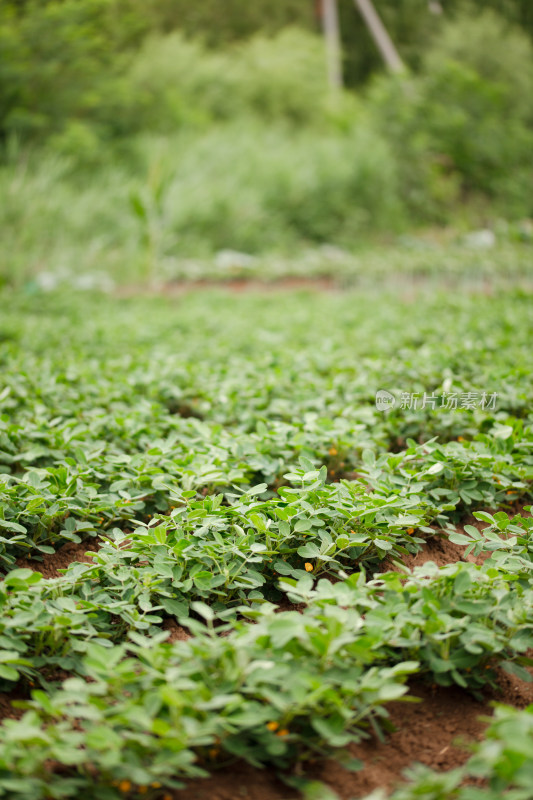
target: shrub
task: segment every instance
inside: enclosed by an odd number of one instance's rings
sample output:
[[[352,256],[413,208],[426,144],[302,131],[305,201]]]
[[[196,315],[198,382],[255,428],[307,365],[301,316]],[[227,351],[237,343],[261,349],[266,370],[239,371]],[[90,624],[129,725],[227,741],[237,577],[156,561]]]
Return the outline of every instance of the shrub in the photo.
[[[248,251],[289,250],[307,242],[334,242],[352,244],[376,230],[398,228],[402,216],[394,164],[386,143],[362,120],[354,130],[339,132],[296,131],[283,125],[265,127],[249,117],[231,124],[219,125],[202,135],[189,131],[163,137],[145,134],[132,141],[129,158],[110,160],[85,171],[71,170],[78,160],[40,151],[26,162],[16,155],[14,163],[0,168],[0,191],[7,200],[0,208],[0,229],[9,273],[27,275],[35,270],[56,271],[73,263],[81,271],[102,270],[139,274],[149,260],[160,265],[167,259],[228,248]],[[64,135],[75,148],[82,138],[88,156],[92,157],[94,142],[72,127]]]
[[[530,190],[533,173],[533,131],[531,126],[533,89],[532,46],[519,30],[509,27],[494,13],[488,11],[475,18],[463,15],[445,26],[433,49],[426,57],[421,75],[404,80],[386,78],[376,83],[369,96],[383,131],[389,139],[401,166],[406,199],[413,210],[423,218],[445,219],[455,202],[483,197],[498,203],[508,216],[528,216],[533,209]]]
[[[119,78],[127,60],[125,53],[132,42],[136,42],[142,31],[142,18],[128,12],[128,0],[65,0],[61,2],[42,2],[27,0],[22,14],[13,3],[7,3],[0,13],[0,131],[4,135],[14,132],[24,137],[43,138],[51,132],[61,130],[70,118],[99,120],[103,113],[106,123],[120,132],[120,117],[105,112],[126,89]]]
[[[154,37],[147,40],[137,55],[126,77],[131,105],[129,111],[130,124],[138,129],[165,130],[189,124],[196,125],[212,121],[232,119],[250,113],[268,120],[285,119],[292,122],[305,124],[323,118],[327,111],[327,90],[322,43],[318,37],[295,29],[286,29],[273,38],[258,36],[243,44],[238,44],[224,51],[209,51],[197,41],[188,41],[179,33]]]

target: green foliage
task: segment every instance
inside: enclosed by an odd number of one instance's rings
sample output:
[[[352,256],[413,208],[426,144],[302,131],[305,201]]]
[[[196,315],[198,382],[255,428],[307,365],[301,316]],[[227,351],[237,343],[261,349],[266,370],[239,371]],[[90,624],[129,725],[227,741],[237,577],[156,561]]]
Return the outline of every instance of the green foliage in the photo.
[[[250,37],[259,32],[271,35],[288,26],[298,25],[305,29],[313,29],[315,25],[313,6],[308,0],[285,0],[281,3],[274,3],[270,0],[255,0],[251,3],[240,0],[225,0],[223,5],[217,0],[204,0],[200,3],[191,3],[187,0],[142,0],[142,12],[148,15],[156,30],[165,32],[176,29],[183,31],[187,36],[200,39],[211,46],[220,46]]]
[[[246,114],[298,123],[321,120],[327,111],[327,91],[321,38],[289,27],[273,38],[257,37],[223,51],[210,51],[197,41],[185,39],[182,33],[150,35],[149,19],[132,6],[134,0],[71,0],[67,2],[32,3],[24,14],[17,14],[9,5],[0,16],[0,36],[4,46],[0,63],[0,133],[5,137],[16,134],[23,139],[45,139],[54,133],[56,143],[69,142],[85,126],[103,141],[145,130],[172,130],[183,127],[197,127],[221,119],[234,119]]]
[[[377,0],[375,6],[403,61],[413,69],[418,69],[422,56],[440,25],[441,19],[430,13],[427,0],[402,0],[401,4],[394,0]],[[374,75],[384,72],[383,59],[360,12],[355,7],[354,0],[338,0],[343,46],[343,66],[346,82],[351,86],[359,86],[367,81]]]
[[[406,79],[382,79],[373,89],[370,100],[403,168],[401,176],[409,206],[428,217],[443,221],[453,205],[465,199],[488,198],[497,203],[510,216],[529,216],[532,210],[530,186],[533,163],[532,97],[533,93],[533,46],[519,30],[506,27],[500,17],[487,11],[481,15],[460,17],[445,26],[424,59],[420,75]]]
[[[200,38],[211,46],[223,46],[234,41],[245,39],[259,32],[273,33],[288,25],[297,25],[307,30],[318,31],[320,24],[317,5],[310,0],[285,0],[276,4],[269,0],[255,0],[251,3],[240,0],[225,0],[223,11],[218,0],[206,0],[192,4],[186,0],[157,0],[150,2],[144,1],[144,10],[157,30],[167,32],[173,29],[181,29],[187,36]],[[473,0],[468,4],[460,0],[447,0],[441,3],[445,14],[437,15],[431,13],[427,0],[376,0],[376,7],[406,63],[413,68],[418,68],[422,56],[443,22],[468,7],[479,13],[489,7],[510,23],[521,26],[527,34],[533,35],[533,12],[529,0]],[[353,0],[339,0],[339,5],[344,52],[344,71],[350,85],[357,85],[383,69],[382,59],[360,15],[354,7]]]
[[[174,128],[187,122],[191,124],[238,118],[247,114],[253,114],[270,121],[278,119],[296,123],[320,122],[327,111],[328,94],[323,59],[323,46],[320,39],[293,28],[288,28],[273,38],[257,37],[225,51],[208,51],[197,42],[189,41],[177,33],[147,40],[137,55],[127,77],[134,103],[131,113],[133,126],[141,129]]]
[[[364,235],[401,230],[409,222],[454,222],[462,211],[482,226],[498,214],[514,220],[530,216],[533,139],[533,89],[532,46],[526,35],[489,11],[474,16],[462,13],[436,20],[414,0],[407,7],[383,6],[388,24],[412,31],[414,75],[380,79],[363,101],[345,92],[333,99],[326,85],[323,45],[319,35],[294,27],[267,26],[273,35],[229,36],[224,49],[211,49],[200,39],[189,39],[162,20],[177,9],[148,7],[144,14],[137,0],[70,1],[3,5],[0,16],[0,134],[4,143],[0,181],[9,200],[0,213],[0,229],[8,255],[4,274],[21,272],[21,263],[102,261],[129,263],[132,271],[157,276],[158,265],[179,255],[198,256],[225,249],[259,253],[274,249],[289,251],[308,243],[331,243],[353,248]],[[414,42],[428,39],[429,21],[435,29],[424,52]],[[28,156],[28,144],[46,145]],[[415,17],[425,20],[420,28],[408,21]]]
[[[68,0],[64,2],[28,2],[20,12],[11,2],[4,4],[0,17],[0,40],[8,43],[0,59],[0,135],[15,133],[25,137],[46,137],[50,132],[61,130],[71,119],[90,119],[97,125],[101,123],[110,131],[121,132],[120,114],[113,116],[112,107],[126,89],[120,81],[120,74],[123,67],[123,54],[131,43],[137,41],[142,29],[141,20],[130,13],[127,0]]]
[[[156,276],[176,259],[189,256],[206,256],[217,250],[235,249],[254,254],[274,249],[290,251],[305,244],[337,241],[347,244],[367,235],[367,230],[389,230],[401,227],[402,213],[395,167],[386,144],[364,121],[341,134],[330,132],[293,131],[279,125],[266,128],[253,120],[216,127],[202,135],[187,132],[167,140],[146,136],[132,144],[134,151],[128,160],[113,162],[109,152],[103,154],[104,163],[91,168],[91,140],[84,142],[88,163],[84,172],[72,174],[72,159],[52,153],[31,159],[31,168],[21,159],[16,165],[0,168],[0,184],[9,201],[0,208],[0,228],[6,246],[3,278],[32,274],[37,265],[53,272],[70,264],[85,265],[85,270],[107,270],[111,275]],[[68,132],[70,148],[83,130],[70,128]]]
[[[443,67],[449,61],[457,62],[474,71],[484,80],[499,86],[506,104],[505,113],[531,120],[533,112],[533,64],[532,60],[533,46],[530,38],[517,27],[507,24],[501,16],[485,8],[482,13],[472,14],[464,14],[444,25],[432,47],[427,53],[424,59],[425,66],[431,72]]]
[[[309,574],[299,580],[281,579],[281,584],[292,601],[309,603],[309,614],[317,613],[316,607],[333,612],[335,607],[356,608],[364,617],[352,633],[352,649],[359,652],[361,659],[370,652],[376,658],[394,662],[412,658],[419,663],[419,673],[430,673],[432,680],[444,686],[455,684],[476,691],[494,679],[491,670],[496,658],[502,662],[509,653],[512,660],[530,664],[526,653],[533,636],[531,605],[532,594],[529,588],[524,593],[515,576],[493,569],[480,570],[475,565],[458,563],[438,569],[434,564],[429,563],[406,576],[395,572],[388,572],[365,584],[354,576],[335,584],[321,579],[313,590]],[[530,578],[530,569],[517,574]],[[518,670],[519,666],[509,661],[511,668]]]
[[[496,564],[499,568],[517,572],[528,571],[531,567],[533,548],[531,533],[533,526],[532,518],[518,514],[511,517],[503,511],[498,511],[493,515],[487,512],[482,511],[473,513],[477,520],[490,524],[481,530],[471,525],[466,526],[463,534],[456,533],[451,536],[453,541],[466,546],[465,554],[473,553],[477,555],[484,554],[490,557],[490,564]],[[524,510],[529,511],[531,507],[526,506]]]
[[[254,624],[217,618],[209,606],[194,602],[193,609],[204,622],[187,619],[193,638],[170,646],[162,643],[165,633],[148,637],[133,632],[129,644],[111,648],[85,641],[85,654],[74,668],[88,681],[69,677],[58,691],[35,691],[20,722],[7,721],[0,730],[3,751],[0,760],[0,788],[17,796],[46,796],[44,782],[59,783],[43,770],[48,762],[60,761],[68,764],[68,775],[60,778],[63,797],[92,790],[96,779],[103,792],[125,779],[141,786],[156,780],[174,788],[182,778],[198,776],[220,752],[245,759],[253,764],[281,767],[344,747],[363,738],[370,721],[375,729],[386,722],[385,703],[405,695],[405,677],[420,668],[445,686],[452,682],[475,689],[491,681],[490,664],[502,656],[520,662],[533,637],[530,590],[525,591],[496,570],[482,571],[473,565],[459,564],[442,569],[420,569],[405,582],[394,572],[368,584],[355,576],[337,584],[321,580],[314,590],[311,576],[281,581],[292,599],[308,604],[302,613],[288,611],[277,613],[271,604],[241,610]],[[84,603],[62,603],[64,617]],[[7,578],[15,586],[15,572]],[[404,660],[408,654],[421,662]]]
[[[195,564],[207,545],[215,547],[217,528],[233,539],[236,535],[263,543],[268,529],[272,530],[272,550],[294,558],[307,533],[320,550],[325,533],[335,539],[354,530],[365,564],[406,541],[404,528],[428,524],[439,514],[449,519],[457,512],[510,502],[526,494],[531,480],[531,306],[528,295],[504,293],[479,305],[476,297],[427,299],[413,306],[399,298],[380,304],[373,294],[308,296],[303,307],[295,295],[244,298],[216,293],[188,296],[177,320],[173,307],[154,300],[130,301],[115,308],[112,299],[44,295],[8,301],[3,316],[3,387],[0,435],[2,553],[12,557],[33,550],[47,553],[59,540],[75,543],[117,526],[132,529],[132,519],[146,525],[153,514],[173,547],[199,527],[210,526],[198,540],[191,538],[187,559]],[[436,397],[498,391],[498,408],[408,408],[401,405],[386,414],[375,409],[375,392],[384,385],[397,392],[433,393]],[[145,527],[134,536],[145,558]],[[350,476],[348,485],[331,480]]]
[[[494,684],[497,665],[525,678],[533,639],[533,593],[530,519],[502,511],[519,498],[531,498],[533,477],[531,397],[531,302],[525,291],[501,291],[493,297],[455,293],[409,300],[373,292],[232,295],[227,292],[190,293],[186,298],[116,300],[101,295],[40,292],[36,286],[23,293],[3,293],[0,441],[0,520],[3,579],[0,584],[0,690],[20,692],[24,716],[0,725],[0,795],[24,800],[42,797],[116,798],[139,793],[153,798],[234,758],[280,770],[337,753],[374,731],[383,734],[388,728],[386,704],[407,696],[406,680],[413,674],[444,686],[457,685],[477,694]],[[491,779],[490,792],[525,783],[529,770],[506,739],[528,720],[508,716],[464,770]],[[401,402],[386,413],[375,408],[375,392],[386,385],[395,391],[471,397],[471,392],[498,391],[498,407],[415,408]],[[441,536],[492,555],[481,565],[461,562],[440,568],[430,562],[410,572],[401,562],[430,536]],[[452,799],[466,772],[462,769],[447,775],[415,776],[411,795]],[[46,559],[61,544],[78,545],[98,537],[96,553],[47,578]],[[161,211],[166,183],[155,178],[150,198],[131,196],[132,211],[140,220]],[[472,510],[490,529],[456,532],[452,522]],[[167,644],[168,626],[177,621],[189,639]],[[32,569],[13,562],[21,553],[33,556]]]

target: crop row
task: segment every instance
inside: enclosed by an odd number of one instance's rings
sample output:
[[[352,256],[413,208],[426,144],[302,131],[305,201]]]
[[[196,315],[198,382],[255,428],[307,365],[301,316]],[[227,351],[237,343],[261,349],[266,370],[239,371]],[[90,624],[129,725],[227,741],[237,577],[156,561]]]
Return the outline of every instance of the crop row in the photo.
[[[290,599],[305,604],[303,611],[279,611],[271,602],[240,607],[242,618],[216,613],[199,600],[192,605],[195,618],[183,619],[193,635],[189,640],[169,645],[163,641],[167,633],[155,633],[159,610],[153,607],[124,643],[113,645],[111,617],[122,613],[121,604],[97,596],[90,602],[77,599],[84,596],[83,582],[71,596],[65,579],[42,581],[16,571],[7,577],[3,639],[19,650],[2,652],[4,670],[17,670],[17,659],[23,659],[34,680],[43,662],[69,668],[77,677],[68,678],[57,691],[34,690],[27,711],[20,721],[7,720],[0,730],[0,789],[10,797],[67,797],[90,792],[98,779],[102,797],[115,797],[113,782],[132,781],[135,787],[157,782],[171,788],[182,778],[195,776],[208,763],[234,757],[279,768],[342,748],[364,736],[369,724],[377,728],[387,719],[383,704],[406,694],[405,677],[416,672],[442,685],[456,684],[477,691],[493,680],[493,667],[500,662],[521,676],[527,650],[533,646],[533,592],[526,575],[502,572],[487,562],[483,568],[463,562],[440,569],[430,565],[407,575],[389,572],[367,582],[362,573],[334,583],[322,579],[315,584],[310,575],[280,580]],[[40,612],[21,634],[17,615],[34,607]],[[59,775],[53,771],[56,761],[64,765]]]
[[[528,296],[512,291],[481,303],[469,296],[415,299],[293,294],[247,299],[214,294],[168,302],[115,302],[89,297],[82,303],[65,296],[14,298],[0,322],[2,383],[0,390],[0,550],[5,576],[0,583],[0,689],[32,694],[21,720],[6,720],[0,729],[0,790],[5,797],[95,797],[154,796],[233,758],[283,769],[342,748],[387,725],[386,703],[407,696],[406,678],[416,673],[444,686],[456,684],[476,693],[493,683],[497,663],[523,677],[533,640],[533,591],[528,517],[486,512],[531,496],[533,428],[530,411],[532,310]],[[443,535],[488,558],[482,567],[467,563],[379,574],[422,546],[424,537]],[[12,569],[19,555],[46,556],[62,543],[100,537],[91,563],[73,563],[60,578],[47,580],[27,568]],[[171,616],[192,634],[187,641],[169,644],[163,627]],[[392,411],[378,411],[373,400],[378,388],[393,391],[398,399]],[[488,527],[482,534],[472,525],[457,533],[453,524],[473,510]],[[487,408],[478,402],[482,393],[497,393],[497,404]],[[420,402],[425,394],[437,398],[435,408]]]
[[[497,423],[491,435],[484,434],[470,442],[414,444],[399,454],[383,454],[376,460],[372,450],[364,450],[356,479],[333,484],[326,465],[320,471],[321,489],[312,497],[295,487],[315,480],[316,461],[302,456],[289,473],[281,472],[282,484],[275,489],[266,483],[250,487],[252,457],[245,463],[201,464],[197,455],[190,465],[165,456],[159,448],[131,459],[128,465],[106,477],[104,473],[117,468],[112,459],[105,455],[105,469],[96,464],[70,462],[58,467],[32,468],[23,477],[7,476],[0,484],[0,529],[0,556],[9,566],[20,554],[51,553],[58,541],[76,541],[105,532],[112,526],[131,529],[137,516],[146,525],[154,516],[160,521],[160,532],[176,525],[195,537],[217,532],[227,541],[236,538],[228,533],[235,523],[265,531],[266,519],[276,541],[294,536],[282,523],[293,517],[299,532],[304,531],[308,512],[314,516],[315,527],[330,525],[330,535],[340,533],[339,520],[345,527],[356,518],[373,521],[380,508],[391,508],[391,514],[382,516],[382,522],[395,523],[392,512],[405,519],[407,527],[427,525],[436,518],[441,524],[458,519],[467,509],[499,506],[527,494],[533,477],[533,429]],[[254,520],[236,506],[235,498],[250,496],[250,491],[259,494],[261,502],[256,503]],[[379,540],[370,556],[380,556]],[[317,504],[325,508],[321,517],[316,512]],[[375,526],[376,537],[388,538]],[[272,520],[277,519],[277,531],[272,526]],[[342,514],[335,510],[340,503]]]
[[[75,540],[171,510],[174,489],[197,492],[198,497],[266,483],[268,500],[304,456],[315,469],[326,464],[329,482],[354,475],[393,484],[418,482],[426,503],[455,505],[460,513],[472,507],[498,506],[523,494],[532,472],[532,434],[529,403],[531,393],[530,308],[526,297],[513,293],[488,302],[481,311],[473,298],[419,302],[415,319],[405,301],[390,299],[384,312],[383,304],[337,296],[248,299],[244,307],[238,298],[212,296],[209,319],[205,314],[205,298],[190,297],[176,308],[159,304],[154,315],[150,303],[113,306],[112,318],[108,301],[89,299],[79,306],[58,296],[41,299],[39,305],[21,298],[5,311],[0,328],[3,346],[0,429],[0,554],[9,566],[19,554],[47,552],[63,539]],[[386,413],[376,410],[373,396],[382,387],[397,393],[397,405]],[[497,393],[496,408],[481,408],[482,393]],[[438,441],[414,452],[415,443],[439,436]],[[422,408],[424,393],[438,399],[434,403]],[[408,451],[400,464],[389,451]],[[402,405],[401,393],[416,396],[416,400]],[[377,455],[375,464],[364,460],[370,452]]]
[[[315,596],[309,588],[321,571],[346,579],[346,569],[358,565],[350,580],[357,579],[360,593],[373,592],[374,581],[367,581],[364,566],[375,566],[376,554],[399,559],[420,540],[407,532],[411,519],[399,517],[393,503],[365,509],[368,524],[360,511],[358,530],[347,533],[338,530],[333,540],[322,521],[321,490],[336,491],[339,526],[345,525],[343,498],[353,512],[353,496],[341,485],[327,486],[318,479],[302,488],[308,509],[305,520],[290,517],[290,504],[283,504],[282,510],[296,532],[291,534],[289,523],[283,520],[270,527],[259,502],[247,495],[232,507],[233,524],[238,530],[233,539],[226,539],[209,529],[209,517],[204,515],[204,529],[194,536],[187,536],[184,524],[179,530],[174,522],[137,530],[127,541],[119,530],[93,557],[94,564],[73,563],[62,578],[44,581],[39,574],[27,569],[12,570],[1,584],[2,621],[0,643],[2,650],[0,676],[8,681],[17,680],[20,674],[29,679],[40,669],[44,677],[57,666],[68,670],[77,669],[79,658],[91,642],[106,644],[122,640],[130,630],[155,633],[167,615],[186,617],[195,600],[207,601],[219,612],[239,609],[239,603],[253,604],[282,599],[285,590],[294,602],[309,603]],[[531,569],[530,518],[477,512],[478,518],[492,524],[481,533],[469,525],[466,534],[448,534],[455,542],[468,543],[491,556],[485,567],[500,570],[512,580],[527,578]],[[459,581],[457,591],[467,590],[469,583],[465,576]],[[238,523],[249,518],[253,526],[246,532]],[[471,608],[466,600],[457,606],[464,614]],[[504,539],[493,532],[496,526],[506,534]],[[396,572],[387,577],[398,587]],[[490,594],[487,608],[497,599]],[[389,610],[393,616],[396,600]]]

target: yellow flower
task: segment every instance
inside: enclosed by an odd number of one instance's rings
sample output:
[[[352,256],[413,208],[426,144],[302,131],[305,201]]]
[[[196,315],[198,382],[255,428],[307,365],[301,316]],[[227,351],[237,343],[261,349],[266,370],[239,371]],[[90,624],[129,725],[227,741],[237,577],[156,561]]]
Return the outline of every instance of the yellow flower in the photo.
[[[457,441],[461,442],[465,441],[464,437],[460,436],[457,439]]]
[[[126,793],[130,791],[132,787],[131,781],[127,780],[123,780],[119,783],[118,787],[121,792]]]
[[[332,456],[336,456],[338,453],[337,449],[335,447],[331,447],[329,450],[329,454]]]
[[[308,562],[306,562],[304,566],[306,571],[309,572],[313,571],[313,567],[314,568],[312,564]]]
[[[282,729],[278,731],[276,735],[280,737],[284,737],[290,734],[288,729]]]
[[[157,782],[152,782],[151,785],[152,788],[161,788],[161,783]]]
[[[412,527],[407,529],[407,533],[411,535],[414,533],[414,527],[413,529]]]
[[[275,732],[279,727],[279,723],[275,721],[271,721],[266,724],[267,729],[273,732]]]

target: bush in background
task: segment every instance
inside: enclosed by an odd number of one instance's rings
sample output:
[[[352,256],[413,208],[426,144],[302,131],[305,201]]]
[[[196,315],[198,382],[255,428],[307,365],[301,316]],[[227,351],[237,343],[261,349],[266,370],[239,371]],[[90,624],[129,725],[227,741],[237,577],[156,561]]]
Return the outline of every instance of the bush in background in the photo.
[[[424,60],[420,74],[406,79],[380,79],[370,92],[369,99],[380,127],[396,154],[405,198],[413,214],[420,219],[446,220],[459,203],[494,204],[510,217],[527,216],[533,213],[533,49],[529,39],[518,29],[507,26],[494,12],[486,11],[476,16],[464,15],[446,25]]]
[[[41,270],[52,271],[74,265],[82,272],[104,269],[118,276],[141,276],[164,268],[165,262],[184,256],[205,255],[227,247],[253,253],[268,251],[293,251],[307,245],[333,242],[349,246],[377,231],[400,230],[403,220],[395,165],[387,145],[362,117],[352,130],[316,134],[313,130],[296,131],[282,125],[265,127],[251,119],[218,126],[200,135],[189,130],[170,138],[145,134],[135,139],[129,158],[98,166],[86,172],[72,172],[72,161],[63,155],[41,153],[28,161],[15,157],[13,163],[0,168],[0,192],[7,200],[0,208],[0,223],[6,274],[30,275]]]
[[[346,91],[333,98],[326,85],[323,43],[318,36],[293,26],[214,49],[179,32],[157,33],[161,20],[152,1],[128,0],[8,0],[0,9],[0,50],[10,57],[0,56],[0,130],[4,136],[4,162],[0,169],[0,233],[3,243],[3,275],[76,267],[142,276],[177,258],[231,248],[254,253],[328,243],[354,247],[369,236],[434,222],[454,225],[461,218],[476,224],[489,224],[496,214],[514,220],[533,214],[533,53],[530,38],[491,11],[442,19],[417,70],[397,77],[382,76],[361,96]],[[406,10],[415,11],[420,0],[410,0]]]
[[[252,114],[268,121],[285,120],[290,123],[305,125],[321,121],[327,113],[328,91],[324,66],[323,44],[319,38],[294,28],[288,28],[272,38],[258,36],[223,51],[208,50],[197,41],[188,41],[179,33],[151,38],[145,41],[127,75],[131,105],[129,112],[132,127],[143,130],[174,130],[184,125],[203,126]]]
[[[31,0],[21,3],[5,0],[0,7],[0,137],[15,134],[25,140],[43,140],[52,133],[62,130],[72,120],[103,124],[114,133],[125,133],[120,117],[109,113],[114,106],[121,107],[120,99],[126,88],[121,77],[144,33],[144,23],[126,0],[65,0],[58,2]]]

